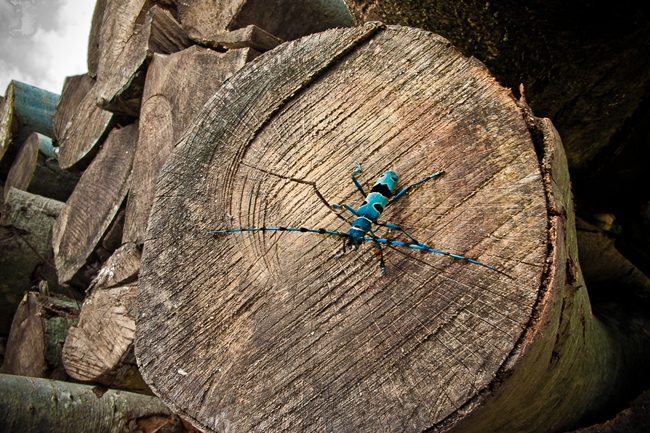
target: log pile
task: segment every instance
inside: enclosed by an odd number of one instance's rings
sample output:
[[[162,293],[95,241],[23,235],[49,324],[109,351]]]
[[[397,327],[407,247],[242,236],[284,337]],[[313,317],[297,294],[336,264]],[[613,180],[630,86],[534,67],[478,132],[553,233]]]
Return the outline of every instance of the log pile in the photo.
[[[525,101],[499,85],[480,62],[464,57],[442,37],[416,29],[372,23],[357,27],[343,1],[237,0],[180,2],[175,0],[97,0],[88,46],[88,73],[66,78],[60,97],[14,80],[0,102],[0,171],[5,189],[1,222],[2,334],[9,337],[1,373],[91,383],[94,387],[0,375],[0,400],[13,402],[0,408],[6,414],[37,406],[50,424],[62,416],[47,400],[75,398],[85,414],[113,406],[126,413],[119,428],[144,431],[254,431],[342,430],[347,431],[557,431],[595,422],[603,408],[630,397],[620,384],[646,383],[635,354],[613,342],[626,329],[603,322],[592,313],[584,280],[613,283],[602,276],[603,267],[632,286],[650,289],[650,280],[613,249],[597,228],[574,218],[566,158],[559,135],[549,120],[535,117]],[[339,250],[346,236],[263,232],[210,236],[211,229],[245,227],[310,227],[347,232],[351,215],[328,205],[361,201],[349,175],[359,161],[359,188],[366,191],[383,170],[396,169],[406,186],[441,168],[445,173],[392,204],[385,216],[425,244],[487,263],[497,271],[470,262],[395,246],[378,250],[379,242],[365,241],[354,251]],[[576,238],[590,247],[583,255],[595,263],[605,250],[609,265],[579,266]],[[8,415],[0,426],[8,430],[37,421]],[[377,237],[395,239],[396,233],[377,226]],[[21,397],[37,390],[46,398],[28,401]],[[92,430],[110,431],[113,419]]]
[[[203,105],[228,78],[250,61],[285,41],[329,28],[354,25],[346,8],[334,10],[324,2],[296,6],[294,2],[275,2],[284,13],[267,16],[254,10],[264,10],[268,7],[249,0],[224,2],[223,10],[239,11],[227,16],[208,1],[179,6],[174,2],[98,0],[94,13],[88,51],[88,73],[67,78],[60,96],[13,80],[0,102],[0,173],[3,183],[1,274],[2,278],[2,335],[9,336],[2,372],[16,375],[88,382],[101,386],[151,394],[137,367],[133,349],[140,258],[157,178],[163,163]],[[139,429],[152,432],[162,424],[145,421],[153,416],[168,417],[170,413],[158,410],[137,415]],[[9,382],[3,378],[0,394],[8,396],[22,388],[27,394],[35,382]],[[207,11],[224,15],[218,26],[195,20]],[[299,18],[314,14],[314,8],[327,13],[316,23]],[[3,429],[15,428],[17,417],[5,417]],[[192,430],[189,424],[178,423],[167,431]],[[88,391],[74,389],[69,393],[89,397]],[[43,407],[48,416],[57,417],[52,408]],[[78,302],[64,298],[57,293],[78,298]],[[5,406],[7,414],[16,408]],[[32,400],[32,408],[42,404]]]

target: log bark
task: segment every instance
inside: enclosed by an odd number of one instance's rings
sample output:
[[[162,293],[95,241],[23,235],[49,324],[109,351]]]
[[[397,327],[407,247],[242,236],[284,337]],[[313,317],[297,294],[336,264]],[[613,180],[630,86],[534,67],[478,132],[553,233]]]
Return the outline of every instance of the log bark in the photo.
[[[153,433],[162,431],[172,433],[188,431],[195,431],[189,425],[186,429],[183,422],[166,407],[157,398],[129,392],[110,390],[105,392],[87,385],[9,375],[0,375],[0,429],[6,431],[64,433],[73,431],[102,433],[133,432]]]
[[[79,179],[77,175],[63,170],[59,167],[57,157],[50,138],[34,132],[23,144],[8,174],[5,184],[5,195],[11,187],[63,202],[67,200]]]
[[[117,214],[128,192],[129,182],[138,134],[138,122],[122,128],[112,130],[97,156],[83,174],[77,186],[62,210],[54,225],[52,242],[58,278],[61,283],[69,283],[82,268],[96,248]]]
[[[34,131],[50,137],[54,137],[52,122],[54,111],[59,95],[18,81],[12,80],[8,86],[5,95],[5,102],[0,113],[0,178],[6,176],[21,145]]]
[[[63,203],[15,189],[10,189],[5,202],[0,223],[0,283],[0,334],[8,335],[13,315],[25,292],[38,285],[41,280],[45,280],[53,292],[66,293],[66,290],[58,287],[56,273],[53,266],[52,239],[52,228],[55,220],[63,206]]]
[[[619,432],[632,433],[644,433],[650,431],[650,391],[646,391],[637,398],[624,410],[619,413],[612,419],[606,422],[598,424],[585,428],[578,429],[569,433],[615,433]]]
[[[618,390],[620,356],[602,324],[592,316],[577,262],[568,177],[559,139],[550,124],[541,121],[545,164],[541,173],[528,123],[529,113],[474,60],[463,58],[446,40],[421,30],[372,25],[357,29],[330,31],[287,44],[244,68],[216,94],[171,154],[160,176],[144,249],[139,289],[136,352],[144,379],[168,405],[206,430],[287,431],[298,429],[361,431],[421,431],[427,429],[451,431],[545,431],[567,427],[602,407]],[[445,177],[422,187],[386,212],[385,218],[402,226],[421,242],[480,260],[501,270],[504,274],[443,256],[385,249],[386,275],[382,275],[371,243],[337,258],[341,240],[301,233],[241,233],[212,238],[208,232],[217,228],[303,226],[345,231],[349,227],[317,197],[314,185],[328,203],[353,203],[358,193],[348,178],[356,160],[361,163],[364,187],[389,168],[399,172],[404,186],[443,168]]]
[[[594,298],[607,299],[607,292],[612,292],[611,288],[617,286],[634,291],[639,299],[647,298],[650,293],[650,279],[622,254],[616,249],[615,238],[593,225],[584,220],[578,218],[576,222],[580,261],[586,284],[589,288],[590,297]]]
[[[87,167],[97,153],[99,147],[118,120],[115,115],[96,106],[98,88],[96,82],[86,74],[82,76],[70,77],[66,79],[60,101],[56,109],[55,118],[55,128],[59,149],[59,164],[61,168],[72,171],[81,172]]]
[[[250,49],[231,50],[225,53],[218,53],[211,50],[195,46],[172,55],[155,55],[148,70],[139,124],[140,130],[133,171],[133,179],[127,203],[123,242],[135,242],[140,244],[144,241],[146,228],[155,190],[155,183],[164,162],[183,132],[206,102],[228,77],[260,53]]]
[[[60,380],[66,380],[68,377],[64,369],[61,355],[68,328],[78,321],[79,311],[79,304],[74,300],[60,296],[49,296],[35,292],[27,292],[14,315],[5,355],[0,373]]]
[[[220,34],[254,25],[282,40],[292,40],[310,34],[337,27],[349,27],[354,25],[354,21],[348,9],[342,1],[321,0],[297,3],[293,1],[281,0],[220,0],[216,2],[209,0],[200,0],[189,2],[178,2],[179,19],[190,38],[200,44],[209,45],[209,41],[216,40]]]
[[[147,64],[153,53],[169,54],[187,48],[192,44],[181,27],[169,12],[156,6],[149,9],[142,25],[137,25],[135,21],[125,25],[125,20],[135,18],[137,7],[130,11],[132,15],[115,14],[127,5],[131,6],[141,2],[129,2],[111,1],[107,6],[103,28],[103,32],[107,32],[111,28],[123,27],[122,32],[114,34],[113,38],[101,41],[97,80],[99,85],[98,103],[103,109],[116,113],[135,117],[139,114]]]

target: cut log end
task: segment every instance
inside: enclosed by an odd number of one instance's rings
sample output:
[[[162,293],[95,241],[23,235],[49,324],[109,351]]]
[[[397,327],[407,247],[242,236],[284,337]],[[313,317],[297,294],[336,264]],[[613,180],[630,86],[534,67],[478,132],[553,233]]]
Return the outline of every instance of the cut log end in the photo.
[[[327,424],[355,431],[376,431],[377,425],[416,432],[439,424],[488,388],[514,349],[530,319],[541,283],[547,249],[545,192],[530,134],[511,93],[498,85],[481,66],[460,56],[444,39],[418,30],[370,25],[364,28],[332,31],[285,45],[246,67],[215,95],[168,160],[161,174],[144,249],[138,303],[137,353],[144,377],[167,404],[205,428],[220,430],[232,421],[245,431],[322,427],[322,414],[327,413]],[[367,193],[382,171],[396,170],[404,187],[442,169],[446,174],[423,184],[387,208],[381,221],[399,225],[421,243],[491,265],[503,273],[453,257],[396,246],[382,249],[386,272],[382,274],[376,246],[369,241],[341,256],[342,236],[292,232],[248,232],[209,236],[211,230],[244,227],[309,227],[347,232],[352,215],[326,206],[334,202],[358,206],[362,198],[351,179],[357,161],[363,167],[358,179]],[[375,235],[410,242],[397,232],[378,227]]]

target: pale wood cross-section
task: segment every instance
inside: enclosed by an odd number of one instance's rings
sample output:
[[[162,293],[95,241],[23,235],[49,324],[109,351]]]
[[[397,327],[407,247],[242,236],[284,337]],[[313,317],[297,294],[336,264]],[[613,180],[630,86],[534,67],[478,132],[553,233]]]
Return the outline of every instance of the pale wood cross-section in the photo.
[[[224,53],[219,53],[203,47],[194,46],[170,55],[155,54],[148,69],[139,121],[140,130],[132,175],[133,179],[128,198],[123,235],[123,242],[135,242],[142,244],[145,238],[146,227],[154,197],[156,180],[163,165],[174,145],[202,107],[227,78],[260,53],[250,48],[231,50]]]
[[[98,87],[96,81],[87,74],[66,77],[63,89],[54,117],[54,128],[60,150],[58,159],[61,168],[78,171],[85,169],[98,151],[99,147],[110,131],[115,122],[115,116],[110,112],[104,110],[96,105]]]
[[[104,235],[117,214],[127,194],[138,135],[138,122],[110,132],[102,148],[81,177],[77,186],[63,208],[54,225],[52,241],[58,278],[61,283],[70,283],[77,272],[82,268]]]
[[[165,403],[208,430],[289,431],[299,429],[361,431],[420,431],[443,422],[489,386],[510,355],[530,320],[541,283],[547,249],[546,201],[538,162],[528,128],[510,92],[500,87],[480,63],[463,57],[444,39],[420,30],[374,26],[325,32],[283,46],[245,67],[214,96],[168,161],[160,178],[145,245],[138,298],[137,353],[144,377]],[[349,227],[315,193],[312,183],[329,203],[359,204],[361,197],[349,178],[357,160],[364,170],[359,177],[366,189],[387,169],[398,171],[405,186],[441,169],[445,176],[425,184],[387,209],[384,220],[401,225],[421,242],[491,264],[510,276],[442,256],[395,248],[384,248],[387,273],[382,276],[374,245],[369,242],[337,259],[342,239],[299,233],[248,233],[211,237],[208,230],[233,227],[278,226],[324,227],[344,231]],[[378,236],[399,236],[377,229]]]

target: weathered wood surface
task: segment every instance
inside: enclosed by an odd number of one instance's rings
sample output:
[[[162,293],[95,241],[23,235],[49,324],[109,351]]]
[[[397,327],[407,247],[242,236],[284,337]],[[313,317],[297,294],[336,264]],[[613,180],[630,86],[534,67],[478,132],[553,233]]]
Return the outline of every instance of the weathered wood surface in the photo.
[[[216,34],[211,37],[214,39],[202,41],[202,44],[215,49],[229,49],[252,48],[260,52],[264,52],[273,49],[284,41],[256,26],[251,24],[244,28],[225,33]]]
[[[139,374],[133,351],[133,342],[135,331],[135,300],[138,282],[111,288],[97,287],[86,299],[82,307],[78,325],[70,327],[63,349],[63,363],[68,374],[75,379],[82,381],[96,382],[111,387],[147,393],[151,393]]]
[[[141,250],[133,243],[127,243],[115,251],[103,266],[89,288],[90,294],[84,303],[80,322],[68,332],[63,354],[66,369],[73,378],[83,381],[99,382],[107,386],[142,392],[151,392],[143,381],[137,367],[133,352],[133,342],[135,327],[135,301],[138,273],[140,265]]]
[[[137,279],[140,266],[141,254],[141,250],[134,242],[128,242],[116,249],[109,259],[104,264],[87,290],[91,291],[95,289],[110,288],[134,283]]]
[[[650,10],[645,3],[630,1],[590,3],[588,9],[582,0],[495,0],[486,2],[365,0],[345,0],[350,8],[358,12],[359,22],[379,20],[392,24],[412,25],[438,33],[447,38],[465,54],[480,59],[504,86],[515,89],[522,82],[526,87],[526,95],[536,115],[550,118],[562,136],[567,153],[578,213],[588,220],[592,211],[613,213],[623,230],[617,234],[617,247],[646,274],[650,276],[650,190],[650,171],[646,168],[650,157],[650,103],[650,45]]]
[[[59,95],[12,79],[8,86],[5,95],[5,102],[0,113],[0,176],[5,177],[22,143],[34,132],[38,132],[49,137],[55,137],[52,125],[52,120]]]
[[[77,186],[63,208],[54,225],[52,242],[58,278],[61,283],[70,282],[88,260],[114,219],[127,194],[138,135],[138,126],[137,122],[123,128],[115,129],[110,133],[98,154],[83,174]]]
[[[83,432],[106,433],[140,432],[147,433],[161,432],[178,433],[193,430],[190,426],[186,429],[182,421],[155,397],[128,392],[113,390],[102,391],[91,386],[66,382],[9,375],[0,375],[0,430],[10,432],[37,433],[41,432],[56,433]]]
[[[77,113],[78,108],[86,96],[94,86],[95,81],[88,73],[84,74],[66,77],[64,83],[62,92],[55,108],[55,112],[53,118],[53,124],[54,136],[60,141],[64,136],[65,130],[68,128],[69,124]]]
[[[544,277],[534,314],[512,358],[505,367],[506,380],[496,382],[493,389],[479,398],[477,403],[483,400],[483,406],[476,411],[470,404],[466,413],[459,413],[447,422],[452,424],[460,420],[452,432],[513,431],[564,431],[580,423],[589,423],[601,416],[602,409],[619,399],[625,384],[626,372],[623,368],[624,353],[615,329],[607,327],[592,313],[586,286],[579,264],[574,214],[566,156],[559,136],[549,119],[533,119],[525,108],[525,117],[532,123],[531,132],[544,139],[537,145],[543,149],[541,167],[547,195],[549,226],[549,254],[545,264]],[[626,360],[632,368],[639,368],[638,361],[631,358]]]
[[[558,136],[548,121],[537,121],[545,155],[543,178],[525,117],[535,123],[529,112],[493,80],[479,62],[463,58],[446,40],[419,30],[371,25],[359,29],[330,31],[286,44],[243,68],[220,89],[172,153],[160,176],[143,254],[138,297],[136,352],[144,379],[169,406],[208,430],[259,431],[334,430],[353,431],[420,431],[430,428],[452,431],[545,431],[567,427],[596,410],[618,390],[620,354],[591,312],[577,260],[567,166]],[[221,228],[296,226],[348,230],[346,225],[316,195],[311,181],[329,203],[357,203],[360,197],[349,177],[357,160],[363,169],[360,179],[366,188],[387,168],[398,171],[403,186],[443,168],[445,176],[424,185],[388,209],[384,220],[400,224],[420,241],[494,265],[511,277],[445,256],[384,248],[387,273],[382,276],[373,244],[336,258],[342,240],[301,233],[241,233],[212,238],[207,231]]]
[[[34,132],[23,144],[8,174],[5,184],[5,195],[11,187],[64,202],[70,195],[79,179],[77,175],[63,170],[59,167],[57,157],[50,138]]]
[[[94,79],[96,78],[100,55],[100,40],[102,27],[102,23],[104,19],[104,13],[108,0],[96,0],[91,23],[90,33],[88,41],[87,59],[88,75]]]
[[[190,38],[201,44],[209,45],[211,41],[218,39],[218,35],[243,28],[252,24],[283,40],[292,40],[310,34],[338,27],[349,27],[354,25],[354,21],[343,1],[319,0],[304,2],[297,2],[290,0],[215,0],[196,0],[191,2],[178,2],[178,8],[179,20]]]
[[[97,107],[97,94],[98,88],[95,81],[86,75],[82,78],[72,77],[67,78],[54,118],[56,135],[60,150],[59,155],[59,164],[61,168],[70,170],[79,171],[86,168],[98,151],[99,146],[104,140],[112,128],[116,121],[114,114]]]
[[[155,183],[161,168],[178,139],[205,103],[228,77],[260,53],[251,49],[231,50],[225,53],[220,53],[204,48],[194,46],[175,54],[169,55],[155,55],[148,70],[139,122],[140,130],[126,212],[123,242],[143,243],[155,190]]]
[[[169,54],[189,47],[192,43],[181,26],[168,11],[155,6],[146,13],[143,25],[139,25],[135,22],[126,28],[132,30],[132,34],[125,32],[108,44],[101,47],[97,78],[99,87],[98,96],[98,103],[102,108],[115,113],[136,117],[139,113],[148,59],[155,53]],[[117,11],[112,7],[105,12],[113,22],[113,29],[127,17],[110,15]],[[118,9],[123,8],[123,2],[111,1],[110,6],[117,5]]]
[[[68,328],[78,320],[79,310],[76,301],[60,296],[48,296],[34,292],[28,292],[24,296],[13,318],[11,330],[8,338],[6,351],[0,373],[63,380],[68,378],[63,366],[61,353]]]
[[[35,195],[13,188],[9,192],[5,201],[0,222],[0,334],[8,335],[11,325],[12,317],[22,298],[24,293],[43,280],[47,281],[51,291],[61,292],[53,265],[52,240],[52,227],[63,206],[61,202]]]

